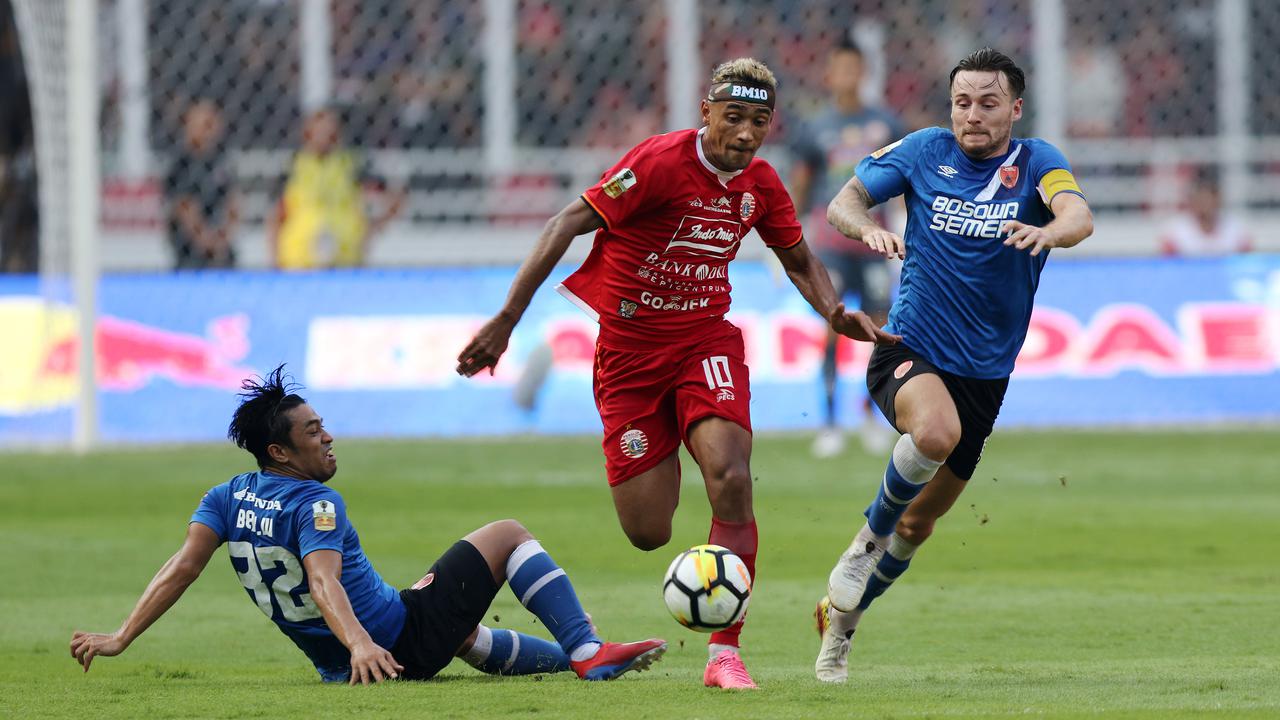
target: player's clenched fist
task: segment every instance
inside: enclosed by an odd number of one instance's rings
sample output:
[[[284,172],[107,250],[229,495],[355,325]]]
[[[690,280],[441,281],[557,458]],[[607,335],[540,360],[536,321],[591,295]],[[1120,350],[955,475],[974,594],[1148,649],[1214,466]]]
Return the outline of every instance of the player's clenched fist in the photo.
[[[461,375],[471,377],[487,367],[492,375],[498,361],[507,348],[514,323],[499,315],[487,322],[477,333],[459,355],[456,371]]]

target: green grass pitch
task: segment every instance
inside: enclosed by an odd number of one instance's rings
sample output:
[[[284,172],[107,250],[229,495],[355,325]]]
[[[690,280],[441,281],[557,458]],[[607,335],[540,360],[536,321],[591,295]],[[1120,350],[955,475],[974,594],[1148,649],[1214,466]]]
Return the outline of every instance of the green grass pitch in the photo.
[[[492,679],[456,661],[437,681],[358,688],[324,686],[302,656],[245,597],[222,549],[180,603],[120,658],[99,658],[86,676],[68,656],[72,629],[114,630],[157,568],[179,546],[190,513],[206,488],[250,467],[250,457],[230,446],[108,452],[79,458],[60,454],[0,454],[0,718],[368,717],[725,718],[983,718],[1013,716],[1141,718],[1280,717],[1280,442],[1272,429],[1240,432],[996,433],[968,490],[901,581],[868,612],[855,640],[848,684],[827,687],[811,676],[817,641],[810,616],[832,562],[856,528],[885,462],[852,450],[831,461],[812,460],[804,436],[759,436],[752,465],[762,541],[758,582],[744,639],[748,664],[763,690],[733,695],[700,687],[706,640],[670,620],[658,594],[662,572],[679,548],[705,541],[709,511],[696,469],[686,458],[684,494],[672,544],[647,555],[630,547],[616,525],[595,439],[534,438],[457,442],[336,442],[341,470],[333,482],[346,498],[368,554],[387,581],[405,587],[452,541],[488,520],[520,518],[566,568],[606,639],[668,638],[671,651],[654,670],[609,683],[583,684],[569,675]],[[489,614],[496,624],[545,635],[505,589]]]

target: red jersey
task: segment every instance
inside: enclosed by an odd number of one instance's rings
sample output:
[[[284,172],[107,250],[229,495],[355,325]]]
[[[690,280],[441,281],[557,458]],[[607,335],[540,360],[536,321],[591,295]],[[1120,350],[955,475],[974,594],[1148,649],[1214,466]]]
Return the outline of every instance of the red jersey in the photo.
[[[690,129],[651,137],[630,151],[581,197],[601,216],[605,226],[595,234],[593,247],[585,263],[556,289],[601,323],[600,341],[611,347],[647,348],[691,341],[715,327],[730,307],[730,289],[726,265],[736,256],[742,238],[754,227],[768,247],[790,247],[801,241],[801,229],[792,202],[772,165],[755,157],[744,170],[729,174],[712,166],[701,149],[701,130]]]

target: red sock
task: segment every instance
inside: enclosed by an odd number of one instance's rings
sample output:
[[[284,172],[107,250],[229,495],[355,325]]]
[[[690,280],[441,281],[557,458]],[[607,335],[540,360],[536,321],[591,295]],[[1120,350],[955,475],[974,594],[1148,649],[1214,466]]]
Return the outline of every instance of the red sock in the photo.
[[[713,517],[708,543],[725,547],[737,554],[743,561],[751,577],[753,589],[756,583],[755,564],[758,546],[758,531],[756,522],[736,523],[723,521]],[[708,643],[739,646],[739,636],[742,630],[744,620],[724,630],[713,633]]]

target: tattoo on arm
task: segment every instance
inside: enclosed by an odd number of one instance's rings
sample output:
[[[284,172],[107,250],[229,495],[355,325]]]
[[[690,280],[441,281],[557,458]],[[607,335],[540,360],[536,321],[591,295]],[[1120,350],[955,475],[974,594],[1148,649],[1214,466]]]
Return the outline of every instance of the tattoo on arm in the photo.
[[[828,208],[827,219],[836,229],[849,238],[860,240],[864,226],[875,224],[868,212],[876,203],[860,180],[855,175],[839,193]]]

